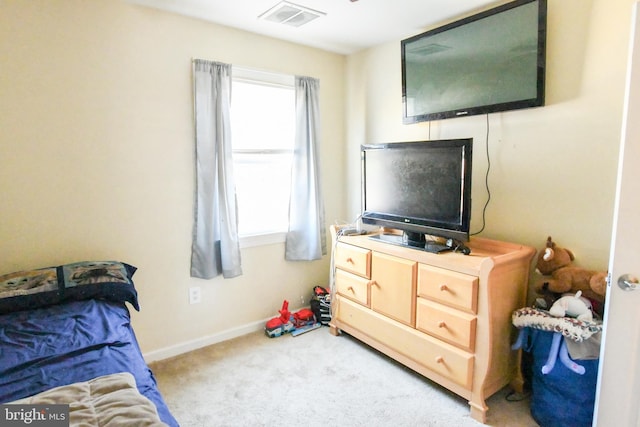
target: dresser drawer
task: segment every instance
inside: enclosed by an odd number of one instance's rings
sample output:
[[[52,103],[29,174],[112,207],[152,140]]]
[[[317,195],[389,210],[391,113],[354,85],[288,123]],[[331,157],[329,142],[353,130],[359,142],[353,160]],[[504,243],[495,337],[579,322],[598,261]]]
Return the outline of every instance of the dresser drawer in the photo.
[[[379,341],[389,348],[404,355],[425,367],[469,390],[471,389],[473,372],[474,355],[386,317],[338,295],[335,302],[337,303],[335,314],[338,320]]]
[[[369,305],[369,280],[344,271],[340,269],[336,270],[335,281],[336,291],[340,294],[348,298],[367,306]]]
[[[369,279],[371,274],[371,251],[367,249],[362,248],[342,243],[338,243],[335,252],[334,259],[334,263],[336,267]]]
[[[419,264],[418,271],[418,295],[470,313],[477,313],[478,277],[468,275],[423,264]]]
[[[417,298],[417,305],[416,328],[458,346],[468,351],[473,352],[475,348],[476,316],[456,310],[422,298]]]

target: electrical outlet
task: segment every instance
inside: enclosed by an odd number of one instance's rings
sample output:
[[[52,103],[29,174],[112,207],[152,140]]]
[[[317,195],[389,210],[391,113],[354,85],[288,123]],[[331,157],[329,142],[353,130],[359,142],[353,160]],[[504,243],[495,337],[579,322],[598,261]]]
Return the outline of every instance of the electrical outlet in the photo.
[[[305,304],[305,300],[304,296],[300,296],[300,300],[301,304],[305,305],[303,304]]]
[[[190,287],[189,290],[189,303],[192,304],[196,304],[201,302],[201,288],[199,287]]]

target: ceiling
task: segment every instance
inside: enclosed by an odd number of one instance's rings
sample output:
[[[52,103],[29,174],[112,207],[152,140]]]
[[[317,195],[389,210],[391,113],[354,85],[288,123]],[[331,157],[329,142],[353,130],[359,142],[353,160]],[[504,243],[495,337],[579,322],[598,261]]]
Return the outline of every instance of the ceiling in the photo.
[[[295,0],[289,2],[312,10],[321,12],[321,16],[299,27],[274,22],[257,18],[278,4],[279,0],[126,0],[132,3],[172,12],[260,34],[342,54],[351,54],[363,49],[384,43],[405,38],[422,32],[427,28],[486,8],[490,5],[495,4],[496,0]]]

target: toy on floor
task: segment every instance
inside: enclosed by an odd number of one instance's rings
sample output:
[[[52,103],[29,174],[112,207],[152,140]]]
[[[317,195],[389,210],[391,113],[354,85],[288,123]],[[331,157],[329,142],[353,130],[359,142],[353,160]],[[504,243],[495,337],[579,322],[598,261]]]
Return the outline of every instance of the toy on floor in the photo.
[[[308,308],[303,308],[292,314],[288,309],[288,301],[284,300],[281,310],[279,310],[280,316],[267,321],[265,328],[265,333],[269,338],[279,337],[286,333],[291,333],[292,336],[297,336],[301,334],[318,328],[323,325],[319,322],[318,323],[312,310]]]
[[[316,322],[315,316],[312,310],[308,308],[303,308],[293,314],[293,322],[296,329],[301,328],[305,326],[315,324]]]
[[[318,322],[318,323],[309,324],[305,326],[298,328],[297,328],[291,332],[291,336],[295,337],[304,333],[320,328],[322,324]]]
[[[294,325],[291,320],[292,316],[288,309],[288,301],[284,300],[281,310],[279,310],[280,316],[272,319],[266,322],[265,327],[265,334],[271,338],[278,337],[293,330],[294,330]]]
[[[293,314],[293,320],[295,329],[290,333],[294,337],[318,328],[322,326],[322,324],[316,320],[316,316],[312,310],[308,308],[303,308]]]
[[[329,291],[325,288],[321,286],[314,286],[312,295],[310,303],[311,309],[313,311],[317,321],[324,325],[328,325],[331,320],[331,295]]]

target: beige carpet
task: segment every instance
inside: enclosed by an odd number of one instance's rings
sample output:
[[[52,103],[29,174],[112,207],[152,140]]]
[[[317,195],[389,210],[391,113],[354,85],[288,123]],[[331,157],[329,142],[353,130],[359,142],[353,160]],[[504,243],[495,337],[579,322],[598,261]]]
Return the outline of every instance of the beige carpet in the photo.
[[[471,418],[466,400],[459,397],[345,334],[335,338],[325,327],[294,337],[288,335],[270,339],[260,331],[151,365],[167,403],[182,427],[271,426],[391,426],[476,427],[482,425]],[[537,427],[530,414],[528,399],[512,403],[504,398],[510,391],[508,387],[493,395],[487,402],[489,408],[487,424],[492,426]]]

